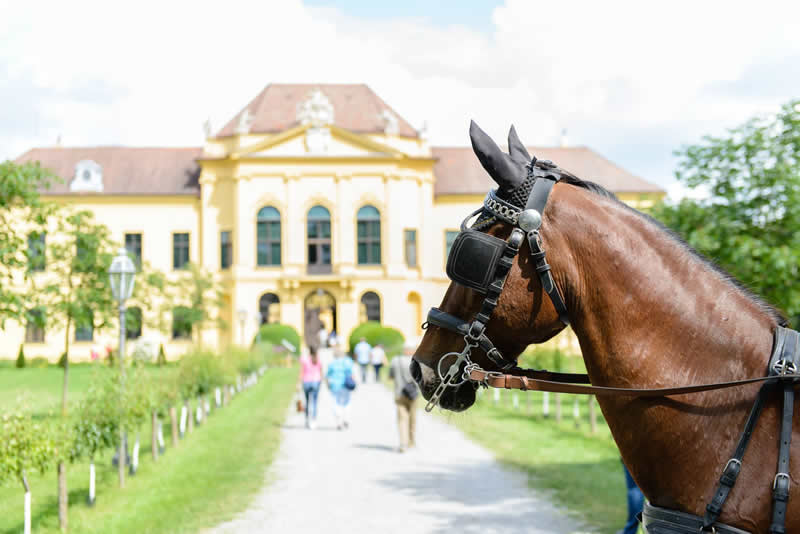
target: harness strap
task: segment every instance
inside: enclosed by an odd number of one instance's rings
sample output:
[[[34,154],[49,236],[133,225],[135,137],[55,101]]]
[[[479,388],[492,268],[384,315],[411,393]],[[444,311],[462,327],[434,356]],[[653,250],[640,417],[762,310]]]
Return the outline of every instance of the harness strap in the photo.
[[[755,427],[764,405],[767,394],[773,384],[765,383],[761,387],[747,419],[744,430],[741,434],[734,453],[725,466],[711,502],[707,505],[703,520],[703,529],[708,530],[715,524],[721,513],[725,502],[741,471],[743,458]]]
[[[772,520],[769,530],[770,534],[782,534],[786,533],[785,526],[786,512],[788,505],[790,481],[789,469],[790,449],[792,434],[792,422],[794,406],[794,385],[792,380],[786,380],[787,373],[796,371],[800,354],[800,335],[796,331],[780,328],[776,332],[776,347],[773,356],[778,359],[773,363],[771,358],[771,371],[783,378],[783,408],[781,424],[777,472],[773,482],[773,501]]]

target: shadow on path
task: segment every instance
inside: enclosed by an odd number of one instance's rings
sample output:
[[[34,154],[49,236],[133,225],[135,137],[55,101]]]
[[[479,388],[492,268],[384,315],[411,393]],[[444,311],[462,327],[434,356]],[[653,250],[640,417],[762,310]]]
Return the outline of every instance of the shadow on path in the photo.
[[[410,470],[380,479],[379,484],[388,487],[391,492],[412,496],[415,502],[425,502],[430,506],[423,512],[435,516],[439,524],[434,532],[438,534],[451,533],[485,534],[499,532],[506,534],[554,533],[573,533],[576,521],[562,516],[564,511],[556,508],[546,500],[528,495],[520,498],[520,492],[508,487],[514,484],[510,476],[491,461],[443,465],[436,470]],[[443,514],[438,511],[447,509],[449,513]]]
[[[355,444],[351,447],[362,449],[382,451],[390,452],[394,454],[398,454],[397,447],[381,444]]]

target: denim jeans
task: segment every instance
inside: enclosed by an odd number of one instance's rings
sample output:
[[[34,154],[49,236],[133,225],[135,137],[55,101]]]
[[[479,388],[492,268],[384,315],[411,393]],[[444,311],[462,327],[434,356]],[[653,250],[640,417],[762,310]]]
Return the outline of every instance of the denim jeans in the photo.
[[[303,382],[303,388],[305,395],[306,402],[305,411],[306,419],[310,416],[313,420],[317,418],[317,403],[320,386],[320,382]]]
[[[625,527],[622,532],[625,534],[636,534],[639,524],[636,516],[643,510],[644,497],[641,491],[637,486],[626,466],[623,464],[625,476],[627,491],[628,517]]]
[[[336,404],[341,407],[345,407],[349,404],[351,391],[344,387],[338,390],[333,392]]]

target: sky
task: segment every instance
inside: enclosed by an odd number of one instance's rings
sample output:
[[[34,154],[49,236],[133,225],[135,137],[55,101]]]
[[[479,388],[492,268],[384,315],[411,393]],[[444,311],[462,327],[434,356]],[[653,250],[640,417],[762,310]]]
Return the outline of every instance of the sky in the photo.
[[[467,146],[470,118],[500,142],[513,122],[526,145],[558,146],[565,130],[567,144],[588,146],[630,171],[679,195],[682,190],[674,184],[675,150],[708,134],[719,135],[753,116],[774,113],[781,104],[800,96],[800,2],[673,1],[660,3],[610,0],[602,2],[511,0],[377,2],[368,0],[298,0],[155,2],[0,0],[0,19],[4,20],[0,41],[0,160],[16,157],[33,147],[53,146],[59,137],[64,146],[126,145],[131,146],[201,146],[204,122],[208,119],[217,131],[268,83],[366,83],[417,129],[426,124],[431,145]]]

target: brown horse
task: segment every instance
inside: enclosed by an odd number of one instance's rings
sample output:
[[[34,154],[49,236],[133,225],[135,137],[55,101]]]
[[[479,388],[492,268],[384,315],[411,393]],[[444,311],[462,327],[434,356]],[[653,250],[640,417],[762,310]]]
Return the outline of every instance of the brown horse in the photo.
[[[557,285],[560,289],[592,383],[601,386],[657,388],[716,382],[763,376],[772,349],[773,329],[786,321],[775,311],[653,219],[624,205],[602,187],[570,176],[554,186],[542,218],[541,237]],[[721,470],[732,453],[760,385],[756,384],[718,391],[658,398],[597,397],[623,459],[650,503],[702,516],[715,490]],[[512,266],[497,306],[485,332],[505,356],[518,356],[529,344],[547,341],[565,327],[543,290],[524,243]],[[744,459],[741,474],[726,503],[719,521],[754,532],[768,531],[779,428],[779,396],[771,393]],[[521,182],[530,157],[511,128],[508,156],[473,123],[470,133],[475,154],[498,186],[498,196],[510,194]],[[415,355],[411,370],[427,400],[440,382],[435,370],[441,355],[464,348],[462,335],[430,325]],[[483,296],[452,282],[442,301],[441,310],[468,320],[478,311]],[[446,390],[439,403],[446,409],[462,411],[474,404],[476,386],[470,382]],[[788,533],[800,528],[800,506],[791,506],[800,496],[796,482],[800,474],[797,459],[790,471],[792,483],[786,525]],[[508,237],[511,227],[497,222],[485,231],[500,238]],[[497,369],[481,351],[475,351],[473,361],[488,370]],[[794,459],[800,456],[800,440],[795,434],[791,448]]]

